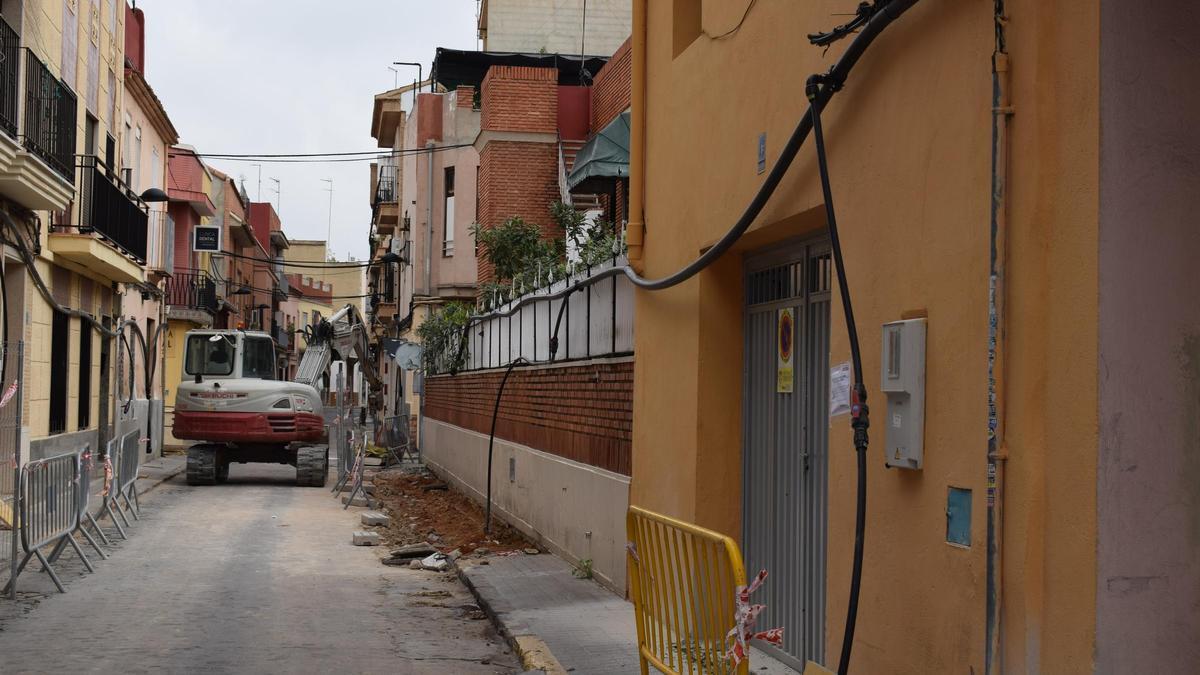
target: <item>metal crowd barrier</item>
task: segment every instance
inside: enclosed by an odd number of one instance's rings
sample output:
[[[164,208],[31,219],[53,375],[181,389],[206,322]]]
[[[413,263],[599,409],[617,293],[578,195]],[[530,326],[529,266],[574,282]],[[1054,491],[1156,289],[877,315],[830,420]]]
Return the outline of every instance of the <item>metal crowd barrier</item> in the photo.
[[[121,539],[127,540],[128,536],[122,526],[121,521],[127,526],[131,525],[117,500],[120,479],[118,468],[122,462],[123,446],[119,439],[112,439],[106,444],[105,463],[105,488],[101,496],[103,500],[103,505],[100,512],[100,517],[108,516],[113,523]],[[112,507],[116,505],[116,510]]]
[[[116,468],[116,486],[114,500],[121,509],[120,500],[124,499],[124,509],[134,516],[134,520],[140,520],[140,506],[135,486],[137,478],[140,454],[140,429],[135,429],[122,436],[119,442],[120,450],[120,458]]]
[[[66,545],[71,545],[90,573],[95,570],[72,535],[79,525],[81,496],[88,488],[82,482],[80,453],[70,453],[26,463],[21,469],[19,519],[21,543],[25,554],[2,593],[7,593],[14,588],[18,577],[32,558],[36,557],[61,593],[66,593],[65,588],[50,563],[50,558],[56,559]],[[49,557],[42,552],[46,547],[52,547]]]
[[[409,418],[406,414],[384,418],[379,440],[381,445],[387,449],[397,463],[403,463],[406,457],[418,462],[420,461],[420,455],[415,443],[413,443],[409,432]]]
[[[739,597],[748,595],[744,565],[737,543],[725,535],[636,507],[630,506],[627,516],[628,551],[631,595],[635,610],[640,665],[642,674],[649,673],[649,664],[669,675],[688,673],[747,674],[749,661],[732,659],[728,656],[735,647],[735,629],[739,624]]]

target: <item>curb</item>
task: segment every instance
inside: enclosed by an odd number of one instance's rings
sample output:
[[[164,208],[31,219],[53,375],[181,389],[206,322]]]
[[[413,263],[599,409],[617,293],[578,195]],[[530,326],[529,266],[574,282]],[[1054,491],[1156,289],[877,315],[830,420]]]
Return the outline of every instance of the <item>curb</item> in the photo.
[[[523,667],[527,670],[544,672],[550,675],[566,675],[567,671],[557,659],[544,641],[523,626],[509,625],[495,609],[472,581],[461,566],[455,563],[454,571],[459,580],[469,589],[480,607],[489,618],[500,634],[520,658]]]
[[[186,470],[186,461],[174,469],[168,470],[164,473],[156,477],[139,477],[136,484],[139,497],[152,491],[164,483],[181,474]],[[141,486],[144,481],[146,486]]]

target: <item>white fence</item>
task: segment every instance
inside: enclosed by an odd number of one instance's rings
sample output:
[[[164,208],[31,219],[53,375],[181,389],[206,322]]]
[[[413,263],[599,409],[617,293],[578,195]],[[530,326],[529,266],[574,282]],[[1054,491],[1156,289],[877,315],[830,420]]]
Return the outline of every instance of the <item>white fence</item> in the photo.
[[[467,355],[464,371],[504,367],[520,356],[531,362],[579,360],[633,353],[634,287],[625,274],[616,274],[558,300],[551,297],[587,278],[627,264],[623,256],[614,261],[594,266],[502,305],[490,316],[471,325],[467,338]],[[557,332],[558,340],[557,350],[552,348],[552,339]],[[546,300],[538,301],[537,296],[547,296]],[[522,307],[511,311],[524,301]]]

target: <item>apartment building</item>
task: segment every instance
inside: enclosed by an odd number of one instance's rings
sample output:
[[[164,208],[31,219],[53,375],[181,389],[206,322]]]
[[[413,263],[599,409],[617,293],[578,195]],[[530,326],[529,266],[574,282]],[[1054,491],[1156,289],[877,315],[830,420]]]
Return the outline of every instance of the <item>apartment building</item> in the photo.
[[[0,82],[0,197],[5,218],[5,283],[10,357],[23,342],[23,386],[19,416],[24,457],[42,457],[86,443],[98,448],[113,432],[114,367],[118,356],[110,333],[124,317],[124,293],[152,294],[153,280],[147,280],[149,207],[120,168],[139,165],[135,144],[124,143],[125,100],[124,90],[126,5],[122,2],[22,2],[13,0],[0,3],[0,50],[9,75]],[[9,358],[4,376],[11,383],[18,371],[16,360]],[[145,316],[138,315],[139,326],[145,329]]]
[[[631,22],[631,0],[481,0],[477,21],[477,32],[484,51],[534,53],[595,54],[612,54],[630,34]]]
[[[820,116],[870,407],[862,592],[849,671],[862,673],[1039,672],[1043,673],[1196,672],[1200,668],[1196,458],[1197,355],[1200,234],[1193,215],[1199,146],[1196,80],[1195,11],[1187,3],[1116,0],[1077,4],[1008,0],[1002,4],[919,2],[879,33]],[[739,243],[687,283],[637,298],[632,503],[729,534],[740,540],[749,570],[770,573],[753,600],[767,605],[757,625],[784,627],[783,657],[836,667],[842,646],[854,552],[858,469],[841,368],[852,357],[826,227],[826,203],[810,134],[775,193]],[[802,84],[810,74],[827,72],[869,28],[825,47],[804,40],[853,18],[831,16],[829,4],[754,3],[737,32],[718,42],[708,37],[740,24],[745,3],[641,2],[634,35],[635,120],[644,128],[644,173],[631,162],[630,260],[650,279],[674,273],[720,239],[750,204],[810,104]],[[892,2],[877,26],[912,3]]]

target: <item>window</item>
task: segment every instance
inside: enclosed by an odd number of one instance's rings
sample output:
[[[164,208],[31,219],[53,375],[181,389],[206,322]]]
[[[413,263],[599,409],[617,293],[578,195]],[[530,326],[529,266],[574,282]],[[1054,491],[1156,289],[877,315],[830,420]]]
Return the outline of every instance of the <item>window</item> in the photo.
[[[454,167],[445,168],[444,184],[445,182],[443,256],[452,257],[454,250],[454,222],[455,216],[454,199],[454,185],[455,171]]]
[[[310,316],[308,311],[303,311],[301,315],[302,317],[301,322],[301,326],[307,326],[311,325],[309,317]]]
[[[185,373],[189,375],[197,375],[228,376],[233,372],[235,351],[230,339],[223,336],[215,341],[211,341],[212,335],[192,335],[188,340],[185,362]]]
[[[78,396],[78,423],[77,428],[82,431],[90,426],[91,398],[92,350],[92,334],[93,330],[90,324],[84,320],[80,320],[80,341],[78,383],[79,387]]]
[[[55,311],[52,318],[51,337],[51,353],[49,417],[49,433],[54,434],[66,431],[67,423],[67,401],[68,389],[70,320],[67,314]]]
[[[140,170],[141,166],[142,146],[142,128],[139,124],[134,131],[134,148],[132,160],[132,184],[139,193],[145,189],[141,184],[141,174]]]
[[[242,378],[275,379],[274,375],[275,369],[274,348],[272,340],[266,338],[247,337],[243,339],[243,353]]]
[[[85,128],[85,154],[95,156],[98,154],[97,135],[98,137],[98,119],[89,113],[86,115]]]

